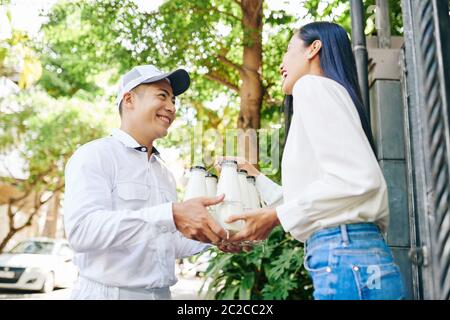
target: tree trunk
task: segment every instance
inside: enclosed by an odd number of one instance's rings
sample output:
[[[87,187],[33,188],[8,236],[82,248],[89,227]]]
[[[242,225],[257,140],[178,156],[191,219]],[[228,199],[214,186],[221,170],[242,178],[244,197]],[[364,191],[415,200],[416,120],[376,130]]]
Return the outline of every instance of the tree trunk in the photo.
[[[240,111],[238,121],[238,128],[243,130],[260,128],[260,111],[263,99],[262,72],[262,8],[263,0],[241,0],[241,7],[243,15],[242,21],[243,27],[243,66],[241,72],[242,84],[240,88]],[[258,150],[258,141],[256,135],[248,135],[249,141],[243,146],[239,144],[239,152],[248,159],[254,154],[257,158]]]
[[[0,253],[3,253],[3,251],[8,243],[12,238],[15,234],[16,233],[10,230],[6,236],[0,243]]]
[[[58,218],[59,218],[60,198],[61,196],[60,191],[56,191],[54,195],[52,201],[51,199],[50,204],[47,211],[46,220],[43,234],[45,237],[54,238],[56,237]]]
[[[0,253],[2,253],[4,249],[7,245],[9,241],[13,238],[15,234],[28,227],[32,225],[33,218],[39,214],[40,209],[44,204],[53,199],[56,194],[58,199],[56,203],[59,205],[60,192],[64,186],[64,182],[53,191],[54,193],[44,201],[41,201],[42,193],[38,194],[37,192],[34,198],[34,206],[33,210],[29,214],[27,221],[19,227],[15,227],[15,216],[20,210],[23,206],[17,205],[20,201],[25,199],[31,192],[25,192],[25,195],[19,198],[13,199],[9,198],[7,206],[7,216],[9,221],[8,226],[8,231],[6,237],[0,241]],[[14,213],[13,206],[19,206]]]
[[[2,253],[8,243],[14,235],[15,234],[14,229],[14,218],[12,206],[13,206],[13,203],[10,199],[7,204],[7,210],[8,226],[8,230],[7,234],[4,239],[0,242],[0,253]]]

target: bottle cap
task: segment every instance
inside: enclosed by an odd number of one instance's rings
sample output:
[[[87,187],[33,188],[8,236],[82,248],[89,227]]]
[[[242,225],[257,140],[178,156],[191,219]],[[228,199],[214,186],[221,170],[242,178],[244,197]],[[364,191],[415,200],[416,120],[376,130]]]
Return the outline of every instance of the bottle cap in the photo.
[[[193,169],[198,169],[206,171],[206,168],[202,166],[192,166],[190,169],[191,172]]]
[[[218,179],[217,175],[207,172],[205,176],[207,178],[215,178],[217,180]]]

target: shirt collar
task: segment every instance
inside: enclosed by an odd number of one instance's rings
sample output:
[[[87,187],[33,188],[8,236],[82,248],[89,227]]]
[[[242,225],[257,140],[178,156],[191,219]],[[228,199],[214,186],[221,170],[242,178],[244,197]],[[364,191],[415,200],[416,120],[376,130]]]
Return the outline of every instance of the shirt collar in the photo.
[[[123,143],[126,147],[132,148],[138,151],[143,152],[147,152],[147,147],[145,146],[140,145],[133,137],[121,129],[116,128],[112,130],[111,136]],[[160,157],[160,153],[153,145],[152,149],[152,153],[157,156]]]

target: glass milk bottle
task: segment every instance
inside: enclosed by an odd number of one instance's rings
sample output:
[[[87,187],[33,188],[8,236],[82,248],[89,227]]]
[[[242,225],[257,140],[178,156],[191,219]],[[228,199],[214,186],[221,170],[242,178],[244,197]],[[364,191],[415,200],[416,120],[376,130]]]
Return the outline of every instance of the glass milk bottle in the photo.
[[[205,177],[206,183],[206,196],[209,197],[216,197],[217,191],[217,185],[218,177],[215,175],[208,172]],[[210,206],[209,205],[208,210],[215,220],[218,220],[216,214],[216,206]]]
[[[252,209],[247,179],[247,171],[243,169],[239,169],[241,170],[238,170],[238,175],[239,183],[241,194],[241,198],[243,205],[244,212]]]
[[[243,207],[237,170],[237,162],[233,160],[224,160],[221,164],[221,173],[217,187],[217,195],[226,194],[223,202],[217,205],[217,220],[225,230],[227,230],[232,234],[242,230],[244,226],[244,221],[240,220],[230,224],[224,222],[232,215],[243,213]]]
[[[206,171],[205,167],[201,166],[193,166],[190,170],[190,175],[189,179],[185,193],[184,199],[185,201],[194,198],[199,197],[206,196],[206,179],[205,177]]]
[[[254,176],[247,176],[247,180],[249,192],[251,207],[252,209],[256,209],[261,208],[261,203],[259,193],[256,187],[255,182],[256,180]]]
[[[206,173],[205,179],[206,181],[206,196],[209,197],[216,197],[217,191],[217,185],[218,177],[215,175],[210,173]]]

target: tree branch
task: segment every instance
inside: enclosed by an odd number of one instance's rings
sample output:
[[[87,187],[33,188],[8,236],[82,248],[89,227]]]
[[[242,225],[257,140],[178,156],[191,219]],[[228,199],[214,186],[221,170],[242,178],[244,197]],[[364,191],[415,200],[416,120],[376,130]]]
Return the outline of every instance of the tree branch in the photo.
[[[213,6],[208,8],[192,7],[192,10],[198,12],[202,14],[206,13],[210,13],[209,12],[210,9],[216,12],[220,15],[224,15],[230,17],[235,20],[237,21],[241,21],[242,20],[238,17],[228,12],[222,11]]]
[[[26,191],[25,190],[24,195],[23,195],[17,198],[10,198],[11,202],[11,204],[13,204],[21,201],[28,197],[31,194],[32,190],[30,189]]]
[[[22,200],[29,196],[34,188],[37,186],[33,185],[27,185],[25,182],[25,186],[24,195],[17,198],[12,198],[12,203],[17,202]],[[44,172],[42,172],[36,176],[35,180],[37,181],[41,180],[44,176],[50,173],[53,169],[54,168],[50,168]]]
[[[276,83],[270,82],[272,83],[269,83],[265,86],[263,86],[263,97],[264,103],[268,105],[269,106],[280,106],[284,103],[281,101],[279,101],[270,96],[269,91],[268,89],[274,85]]]
[[[212,7],[213,10],[218,13],[222,15],[224,15],[232,18],[237,21],[241,21],[242,20],[238,17],[230,13],[222,11],[214,7]]]
[[[211,72],[204,75],[207,79],[217,82],[237,92],[239,92],[239,87],[236,85],[228,81],[222,77],[214,73],[211,73]]]
[[[240,72],[240,73],[245,71],[244,70],[242,66],[233,62],[227,58],[223,55],[219,54],[217,57],[218,60],[222,61],[225,65],[229,66],[234,69]]]
[[[35,203],[34,207],[34,211],[30,214],[26,222],[21,226],[13,229],[16,232],[18,232],[28,226],[31,225],[31,222],[33,218],[39,211],[39,210],[42,206],[42,201],[40,200],[43,194],[44,193],[40,193],[36,192],[35,197],[34,203]],[[46,202],[53,197],[54,193],[52,196],[47,199],[44,203]]]
[[[271,97],[267,94],[265,94],[263,98],[265,103],[269,106],[271,107],[274,106],[280,106],[284,103],[281,101],[275,100],[275,99]]]
[[[13,205],[26,198],[30,195],[33,189],[29,185],[26,193],[22,196],[18,198],[9,198],[8,201],[7,214],[8,220],[9,230],[5,238],[2,239],[0,243],[0,251],[1,253],[11,238],[18,232],[31,225],[32,220],[34,216],[38,214],[42,206],[53,198],[57,192],[58,192],[64,187],[64,183],[61,183],[54,189],[52,195],[45,200],[41,200],[44,192],[41,193],[35,192],[34,199],[34,207],[32,212],[24,224],[17,228],[15,228],[14,221],[15,214],[21,210],[26,204],[26,201],[23,201],[15,212],[13,210]],[[50,169],[48,172],[40,174],[39,176],[43,176],[47,173],[51,171]]]
[[[53,190],[53,194],[50,197],[43,201],[40,200],[39,202],[41,206],[46,203],[51,199],[55,196],[54,195],[64,187],[64,184],[62,184],[60,185]]]
[[[16,212],[13,212],[13,216],[14,216],[23,209],[23,208],[26,204],[26,201],[22,201],[24,202],[14,211]]]
[[[12,201],[10,200],[8,201],[7,216],[9,220],[9,228],[10,230],[14,229],[14,214],[12,208]]]
[[[36,210],[31,214],[30,215],[26,222],[21,226],[17,228],[14,228],[14,230],[16,233],[27,227],[27,226],[31,225],[31,222],[33,218],[39,211],[39,209]]]

